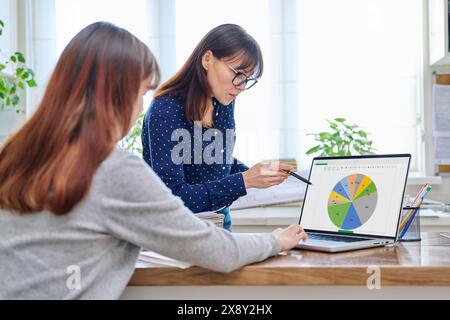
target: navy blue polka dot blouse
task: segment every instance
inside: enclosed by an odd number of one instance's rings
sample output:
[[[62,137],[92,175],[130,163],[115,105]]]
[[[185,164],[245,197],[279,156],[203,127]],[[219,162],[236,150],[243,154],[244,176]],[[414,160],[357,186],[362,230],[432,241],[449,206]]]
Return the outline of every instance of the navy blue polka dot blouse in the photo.
[[[234,134],[230,139],[229,130],[234,133],[235,127],[234,114],[234,101],[226,107],[213,98],[214,114],[214,128],[200,128],[197,123],[196,133],[201,132],[206,138],[194,140],[194,124],[189,124],[186,120],[184,114],[184,100],[170,95],[155,98],[145,116],[142,133],[143,153],[144,159],[168,187],[172,190],[173,194],[181,198],[186,206],[195,213],[206,211],[213,211],[228,207],[238,198],[247,194],[244,183],[242,173],[249,169],[232,156],[235,138]],[[184,150],[188,155],[181,164],[174,163],[172,151],[183,139],[173,140],[172,134],[179,128],[189,132],[191,137],[190,150]],[[220,151],[216,147],[210,148],[216,136],[223,137]],[[211,154],[215,160],[211,165],[211,161],[202,156],[212,149]],[[219,157],[222,161],[216,161]]]

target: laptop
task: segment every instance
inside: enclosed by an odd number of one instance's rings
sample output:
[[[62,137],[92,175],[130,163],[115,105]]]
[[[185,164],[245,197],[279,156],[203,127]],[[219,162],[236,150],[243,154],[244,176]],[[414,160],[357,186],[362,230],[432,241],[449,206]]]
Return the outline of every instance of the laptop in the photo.
[[[328,252],[340,252],[389,245],[396,243],[411,157],[409,153],[386,155],[349,156],[335,157],[315,157],[312,163],[309,180],[313,184],[307,186],[299,223],[304,228],[308,235],[308,242],[300,241],[296,248]]]

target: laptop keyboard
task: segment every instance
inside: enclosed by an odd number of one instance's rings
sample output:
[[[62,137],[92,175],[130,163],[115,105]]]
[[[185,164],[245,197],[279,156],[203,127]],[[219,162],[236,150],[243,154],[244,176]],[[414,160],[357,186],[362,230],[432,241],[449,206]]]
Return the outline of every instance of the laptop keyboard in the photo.
[[[366,238],[357,238],[341,236],[337,236],[321,234],[308,234],[308,238],[310,239],[323,240],[331,241],[344,242],[357,242],[369,240],[373,240],[372,239]]]

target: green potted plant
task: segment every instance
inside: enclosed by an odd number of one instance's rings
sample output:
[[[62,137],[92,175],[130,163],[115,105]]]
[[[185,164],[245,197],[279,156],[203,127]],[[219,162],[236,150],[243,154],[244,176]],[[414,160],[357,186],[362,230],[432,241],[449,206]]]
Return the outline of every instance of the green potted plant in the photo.
[[[306,153],[308,156],[316,153],[320,153],[320,156],[338,156],[361,155],[374,154],[375,149],[372,146],[374,142],[368,139],[368,133],[364,131],[358,126],[355,124],[350,124],[346,123],[347,120],[343,118],[338,118],[333,121],[326,120],[329,124],[331,129],[330,132],[325,132],[310,134],[308,135],[313,135],[319,144],[310,149]]]
[[[19,52],[15,52],[14,54],[10,55],[5,54],[0,47],[0,111],[5,110],[14,110],[18,113],[24,113],[24,108],[20,106],[20,91],[26,90],[26,87],[32,88],[37,86],[33,70],[27,67],[25,58],[23,53]],[[0,36],[2,35],[5,26],[4,22],[0,19]]]
[[[138,116],[138,117],[135,123],[128,134],[128,135],[123,138],[118,144],[121,149],[130,151],[135,153],[139,155],[142,155],[143,151],[141,139],[141,135],[143,123],[144,115],[143,113]]]

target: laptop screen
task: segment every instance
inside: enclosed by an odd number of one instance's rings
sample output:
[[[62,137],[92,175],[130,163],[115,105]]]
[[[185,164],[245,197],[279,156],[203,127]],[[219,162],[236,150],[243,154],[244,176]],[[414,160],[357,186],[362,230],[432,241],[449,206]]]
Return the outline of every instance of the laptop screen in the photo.
[[[374,236],[379,237],[396,237],[410,160],[410,155],[389,155],[382,156],[343,157],[331,158],[315,158],[312,164],[310,176],[310,181],[313,185],[308,186],[300,219],[301,226],[308,231],[322,231],[342,234]]]

